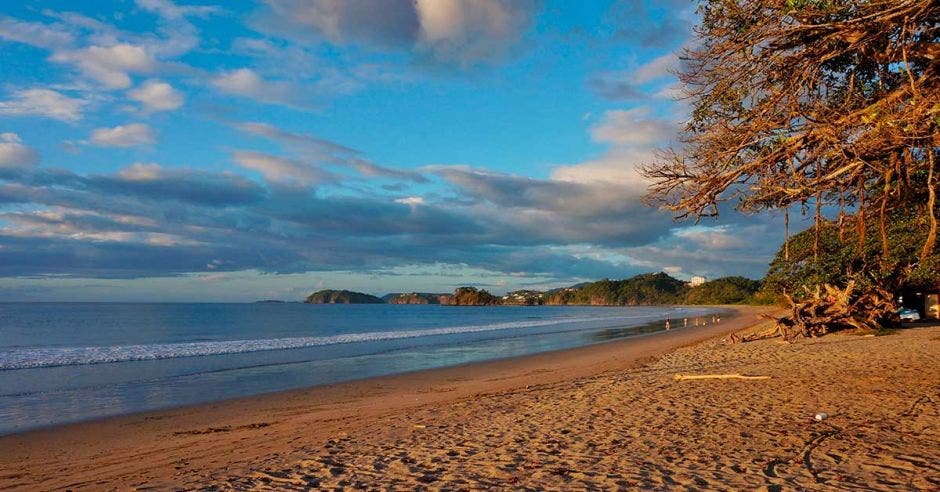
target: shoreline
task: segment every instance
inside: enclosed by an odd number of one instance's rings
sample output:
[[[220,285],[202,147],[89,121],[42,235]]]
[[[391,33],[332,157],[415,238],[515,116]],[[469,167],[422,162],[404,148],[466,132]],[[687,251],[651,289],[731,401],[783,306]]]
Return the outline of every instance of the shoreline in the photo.
[[[712,306],[736,312],[719,325],[677,329],[573,348],[504,359],[492,360],[271,393],[168,409],[112,417],[30,430],[0,437],[0,488],[12,486],[51,488],[80,486],[82,481],[61,480],[67,476],[82,476],[88,466],[98,466],[103,455],[128,456],[142,451],[153,458],[143,461],[126,459],[110,473],[101,468],[99,478],[120,486],[133,485],[125,479],[143,472],[153,479],[175,470],[165,460],[175,455],[175,446],[165,447],[167,440],[196,449],[188,454],[187,461],[205,470],[231,467],[236,463],[247,464],[270,454],[290,452],[292,446],[277,445],[231,450],[233,462],[225,463],[212,459],[213,454],[198,451],[224,447],[233,435],[247,432],[269,437],[290,435],[298,424],[318,423],[318,430],[304,437],[312,442],[361,423],[362,419],[376,419],[388,413],[507,390],[559,382],[641,365],[669,351],[724,335],[755,323],[757,314],[769,311],[766,307],[734,306]],[[43,470],[57,469],[56,477],[44,476]]]
[[[81,425],[140,415],[154,414],[193,407],[197,407],[255,398],[355,383],[367,382],[374,379],[386,378],[446,369],[456,369],[490,363],[520,359],[534,356],[565,352],[607,343],[622,342],[655,335],[669,330],[660,329],[652,332],[645,332],[612,339],[593,342],[578,346],[552,349],[546,351],[459,363],[451,365],[410,370],[399,372],[359,377],[346,380],[313,384],[284,389],[279,389],[233,397],[191,403],[173,404],[161,407],[63,422],[47,424],[22,429],[11,432],[0,432],[0,439],[15,436],[76,425]],[[730,305],[662,305],[645,307],[680,308],[689,307],[713,309],[723,315],[727,314],[734,318],[739,309],[762,309],[766,306]],[[660,325],[666,320],[670,319],[674,321],[678,318],[664,318],[638,325],[631,325],[628,329]],[[677,326],[674,330],[697,329],[702,327],[689,325],[688,327]],[[588,306],[583,307],[624,307],[622,306]],[[457,307],[487,307],[485,306],[453,306]],[[506,306],[510,307],[528,307],[526,306]],[[708,317],[704,315],[695,317]],[[523,339],[526,335],[520,335]]]

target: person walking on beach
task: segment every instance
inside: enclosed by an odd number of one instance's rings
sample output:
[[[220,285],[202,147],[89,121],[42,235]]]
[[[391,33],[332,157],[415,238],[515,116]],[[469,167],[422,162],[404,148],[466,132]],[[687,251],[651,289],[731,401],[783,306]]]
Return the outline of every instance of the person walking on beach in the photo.
[[[666,330],[670,330],[670,320],[667,318],[665,321],[665,328]]]

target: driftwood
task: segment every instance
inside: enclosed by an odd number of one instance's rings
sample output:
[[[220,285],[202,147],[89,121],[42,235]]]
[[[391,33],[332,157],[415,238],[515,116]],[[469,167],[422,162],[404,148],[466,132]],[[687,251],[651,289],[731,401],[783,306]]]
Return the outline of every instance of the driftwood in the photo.
[[[789,342],[797,338],[818,337],[832,332],[849,329],[876,330],[895,313],[895,306],[889,293],[879,289],[856,294],[854,281],[850,281],[844,289],[827,284],[817,286],[814,290],[804,287],[807,294],[805,298],[797,300],[786,294],[786,299],[790,305],[790,313],[779,318],[768,317],[776,322],[773,329],[766,332],[743,336],[732,335],[731,339],[733,343],[780,337]]]
[[[677,374],[673,377],[676,381],[691,380],[718,379],[733,379],[756,380],[761,380],[770,379],[770,376],[751,376],[734,373],[732,374],[716,374],[694,375],[687,375]]]

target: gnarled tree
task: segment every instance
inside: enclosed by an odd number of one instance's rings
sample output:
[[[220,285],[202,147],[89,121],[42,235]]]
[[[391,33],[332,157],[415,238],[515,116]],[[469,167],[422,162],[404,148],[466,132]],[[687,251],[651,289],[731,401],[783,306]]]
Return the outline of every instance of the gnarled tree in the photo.
[[[818,228],[828,210],[838,210],[839,231],[853,224],[860,251],[871,234],[879,238],[886,257],[890,247],[886,224],[894,209],[915,201],[929,228],[917,257],[926,259],[937,249],[937,196],[940,106],[940,3],[934,0],[703,0],[700,6],[701,24],[697,29],[697,42],[683,55],[686,65],[679,77],[689,92],[693,110],[679,149],[664,152],[660,160],[645,167],[644,174],[653,181],[649,196],[663,202],[681,218],[717,215],[720,203],[733,200],[742,211],[755,212],[772,209],[813,211]],[[878,230],[867,230],[874,217]],[[813,251],[820,249],[818,231]]]

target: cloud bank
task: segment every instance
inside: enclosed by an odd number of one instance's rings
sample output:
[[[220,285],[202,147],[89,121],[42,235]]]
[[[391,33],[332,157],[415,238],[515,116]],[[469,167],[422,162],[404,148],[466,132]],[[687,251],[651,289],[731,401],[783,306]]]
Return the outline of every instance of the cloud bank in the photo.
[[[527,0],[315,0],[270,0],[271,17],[263,25],[266,30],[286,36],[318,36],[337,44],[361,44],[382,49],[409,50],[420,58],[442,64],[467,68],[482,62],[490,62],[501,59],[514,44],[518,42],[534,16],[539,3]]]

